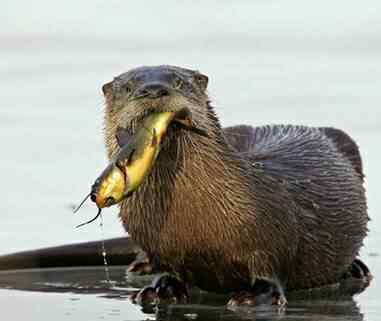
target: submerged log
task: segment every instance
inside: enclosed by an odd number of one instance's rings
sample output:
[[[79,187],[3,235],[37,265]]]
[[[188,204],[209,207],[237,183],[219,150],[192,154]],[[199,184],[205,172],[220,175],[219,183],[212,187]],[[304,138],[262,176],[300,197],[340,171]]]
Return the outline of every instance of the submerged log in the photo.
[[[94,241],[90,242],[86,242],[39,249],[19,252],[0,256],[0,271],[8,270],[23,269],[46,268],[71,267],[88,266],[96,266],[103,265],[102,246],[102,241]],[[107,254],[107,260],[109,265],[129,265],[140,251],[140,247],[135,244],[129,237],[122,237],[105,240],[105,247]]]

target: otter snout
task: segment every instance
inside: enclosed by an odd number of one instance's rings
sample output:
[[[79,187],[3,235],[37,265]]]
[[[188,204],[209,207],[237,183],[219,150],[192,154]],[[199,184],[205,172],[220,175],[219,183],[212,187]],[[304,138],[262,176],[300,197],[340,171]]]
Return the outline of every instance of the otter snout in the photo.
[[[162,82],[161,82],[155,81],[157,82],[151,82],[145,83],[141,85],[136,89],[134,95],[133,93],[133,98],[152,98],[150,99],[160,98],[165,96],[169,96],[171,94],[171,90],[169,86]]]

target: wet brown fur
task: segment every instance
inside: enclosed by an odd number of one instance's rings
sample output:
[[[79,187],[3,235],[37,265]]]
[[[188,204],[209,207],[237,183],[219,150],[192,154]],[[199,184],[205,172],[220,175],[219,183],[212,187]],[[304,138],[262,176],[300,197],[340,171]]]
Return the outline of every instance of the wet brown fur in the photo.
[[[137,192],[121,204],[120,216],[127,231],[162,270],[174,272],[185,281],[207,290],[222,292],[231,291],[250,290],[258,278],[277,282],[289,289],[311,288],[338,282],[357,255],[367,231],[366,227],[368,220],[363,184],[363,176],[361,162],[357,147],[347,135],[337,129],[315,128],[300,126],[268,126],[256,128],[248,126],[239,126],[222,129],[207,96],[203,88],[193,87],[194,96],[184,96],[180,93],[152,100],[142,98],[123,104],[123,100],[117,100],[109,84],[104,89],[106,100],[105,127],[106,146],[110,159],[119,149],[115,136],[118,126],[128,127],[132,132],[140,118],[153,110],[177,110],[186,105],[191,111],[195,125],[208,132],[208,138],[180,129],[170,129],[152,172]],[[179,73],[191,79],[194,72],[177,67],[161,66],[156,67]],[[348,145],[343,152],[341,139]]]

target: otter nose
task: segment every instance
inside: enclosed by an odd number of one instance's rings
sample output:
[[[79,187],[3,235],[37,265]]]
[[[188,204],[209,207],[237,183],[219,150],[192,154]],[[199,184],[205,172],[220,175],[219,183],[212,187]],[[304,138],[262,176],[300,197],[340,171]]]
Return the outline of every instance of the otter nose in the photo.
[[[170,92],[169,88],[163,84],[159,83],[151,83],[149,84],[143,85],[142,87],[136,90],[135,95],[137,97],[138,97],[159,98],[165,96],[169,96]]]

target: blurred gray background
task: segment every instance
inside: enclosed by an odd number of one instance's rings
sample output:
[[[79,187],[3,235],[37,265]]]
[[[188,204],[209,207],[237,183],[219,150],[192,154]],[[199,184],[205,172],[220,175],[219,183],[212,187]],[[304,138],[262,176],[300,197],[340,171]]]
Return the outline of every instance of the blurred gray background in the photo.
[[[74,226],[96,215],[96,207],[88,202],[78,214],[72,214],[71,209],[89,190],[90,185],[107,163],[103,143],[103,99],[100,86],[118,74],[139,65],[172,64],[200,70],[210,76],[209,92],[223,125],[242,123],[257,125],[272,123],[287,123],[339,127],[351,134],[360,145],[365,164],[371,221],[370,234],[362,255],[376,254],[380,240],[380,205],[378,194],[381,177],[378,167],[381,159],[380,143],[381,133],[381,1],[304,1],[300,0],[208,1],[73,1],[52,2],[46,1],[3,1],[0,13],[0,151],[0,211],[1,215],[0,254],[14,251],[123,235],[115,208],[104,210],[104,235],[97,222],[77,230]]]

